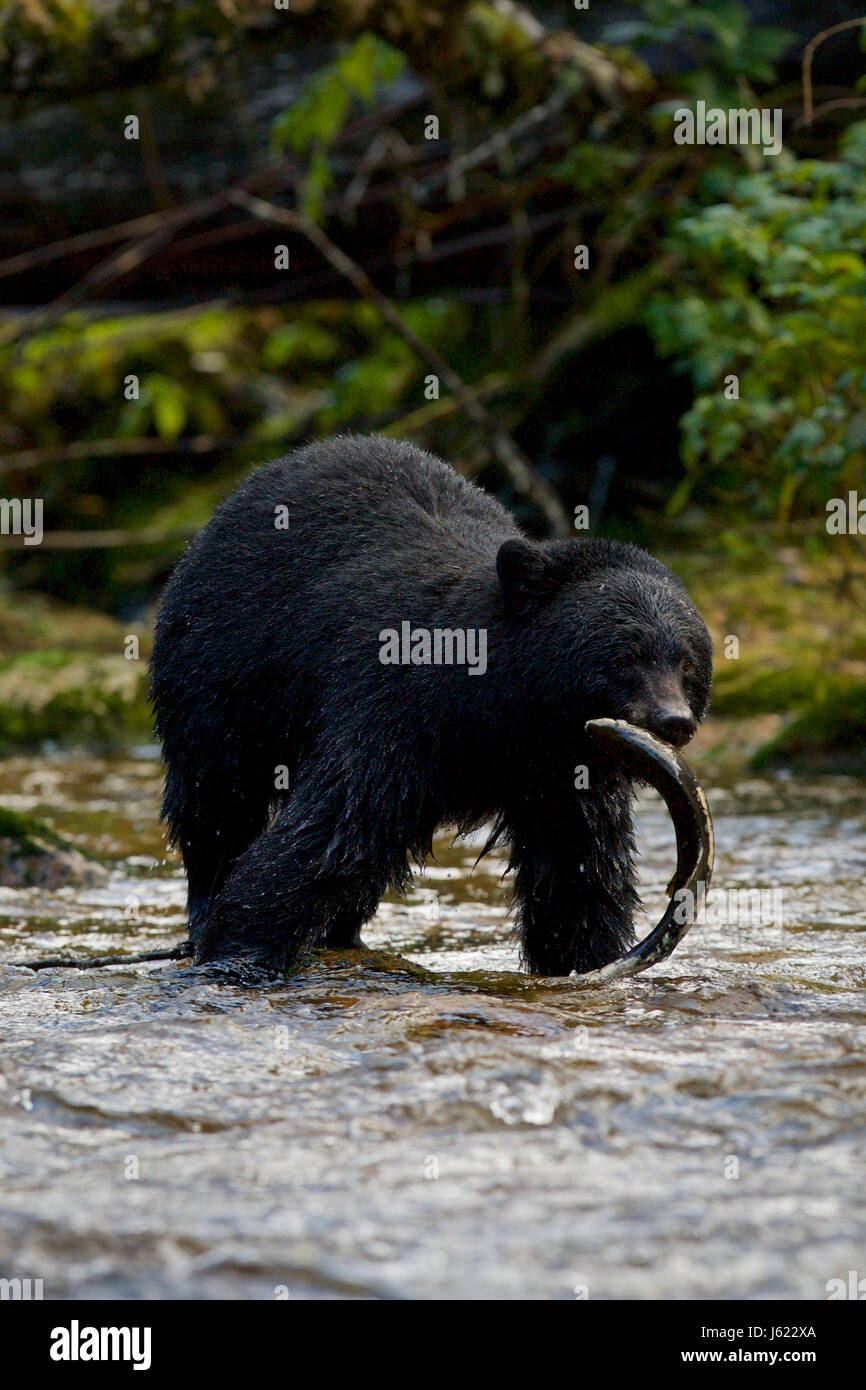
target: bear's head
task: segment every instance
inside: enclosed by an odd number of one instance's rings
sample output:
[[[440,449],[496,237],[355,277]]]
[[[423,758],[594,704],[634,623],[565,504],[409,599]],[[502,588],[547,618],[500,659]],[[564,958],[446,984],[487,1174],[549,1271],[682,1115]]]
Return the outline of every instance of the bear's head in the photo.
[[[518,653],[522,653],[535,701],[553,717],[564,715],[571,721],[605,717],[626,719],[680,748],[691,740],[708,707],[712,673],[712,644],[704,623],[680,581],[659,561],[635,546],[610,541],[578,540],[534,543],[516,537],[501,544],[495,563],[508,621],[514,626]]]

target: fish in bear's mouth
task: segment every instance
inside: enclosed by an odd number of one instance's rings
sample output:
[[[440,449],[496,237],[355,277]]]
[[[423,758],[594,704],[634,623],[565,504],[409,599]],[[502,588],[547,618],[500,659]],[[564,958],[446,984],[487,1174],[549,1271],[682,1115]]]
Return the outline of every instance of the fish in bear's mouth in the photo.
[[[596,743],[630,771],[654,787],[661,795],[674,822],[678,852],[676,869],[668,888],[670,900],[657,926],[641,941],[624,955],[600,968],[575,976],[580,985],[598,983],[637,974],[671,955],[693,923],[694,915],[687,906],[695,902],[699,884],[709,887],[714,862],[714,839],[712,822],[706,797],[689,766],[669,741],[662,741],[652,732],[623,720],[597,719],[586,722],[586,732]]]

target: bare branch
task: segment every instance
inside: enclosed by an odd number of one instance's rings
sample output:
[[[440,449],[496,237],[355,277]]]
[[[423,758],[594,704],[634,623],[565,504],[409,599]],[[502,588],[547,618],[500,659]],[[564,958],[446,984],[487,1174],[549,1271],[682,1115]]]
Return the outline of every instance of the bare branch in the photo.
[[[50,464],[78,459],[132,455],[199,453],[234,449],[240,442],[236,439],[203,435],[191,437],[183,437],[175,440],[152,437],[105,439],[75,441],[61,446],[28,449],[0,457],[0,475],[31,470]]]
[[[568,517],[557,494],[540,476],[512,439],[498,424],[478,399],[472,396],[459,376],[432,346],[422,341],[401,315],[393,303],[374,286],[364,270],[336,245],[320,227],[302,214],[279,206],[236,189],[230,196],[231,202],[247,210],[259,219],[286,226],[304,236],[342,276],[348,280],[362,297],[375,305],[384,320],[447,387],[457,400],[465,416],[488,436],[492,450],[518,492],[530,499],[543,513],[554,535],[564,536],[572,533]]]
[[[49,304],[26,315],[10,327],[0,338],[0,346],[10,346],[57,322],[70,310],[86,299],[92,290],[103,286],[130,272],[152,256],[173,237],[176,230],[193,219],[207,216],[225,206],[227,194],[219,194],[210,199],[198,201],[162,214],[157,228],[142,240],[128,244],[106,260],[99,263],[78,282]]]
[[[813,55],[818,46],[831,36],[849,29],[866,25],[866,16],[839,23],[821,31],[811,39],[804,49],[802,72],[803,96],[804,107],[801,121],[807,128],[811,127],[813,119],[812,70]]]
[[[152,527],[139,530],[113,530],[63,531],[45,532],[37,546],[26,544],[26,536],[0,534],[0,551],[9,550],[32,552],[38,550],[65,550],[98,549],[155,545],[159,546],[176,541],[184,541],[199,528],[199,523],[193,523],[173,530]]]
[[[813,110],[810,109],[809,120],[810,125],[816,120],[837,110],[856,109],[866,106],[866,98],[845,97],[829,100]],[[806,123],[805,110],[802,115],[794,121],[792,129],[797,130],[802,128]]]

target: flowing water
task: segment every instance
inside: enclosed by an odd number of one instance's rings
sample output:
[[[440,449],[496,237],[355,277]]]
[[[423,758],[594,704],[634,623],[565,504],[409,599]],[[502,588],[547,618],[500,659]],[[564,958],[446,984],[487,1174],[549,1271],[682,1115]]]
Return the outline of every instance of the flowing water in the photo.
[[[826,1298],[828,1280],[866,1276],[864,1145],[866,1134],[866,796],[854,780],[774,780],[709,791],[717,832],[716,886],[767,890],[762,922],[729,902],[726,922],[716,905],[670,960],[643,977],[590,991],[521,976],[508,926],[501,860],[491,857],[470,874],[477,846],[440,840],[435,864],[407,901],[386,901],[365,933],[370,953],[324,953],[292,982],[252,990],[217,981],[204,970],[176,963],[33,973],[8,964],[29,955],[155,949],[183,936],[183,882],[156,825],[160,764],[144,749],[140,757],[14,759],[0,764],[0,804],[39,815],[108,865],[109,875],[93,887],[57,890],[0,888],[0,1277],[42,1278],[45,1298],[375,1297],[444,1298]],[[672,829],[661,801],[648,794],[639,812],[642,884],[648,913],[659,915],[673,862]]]

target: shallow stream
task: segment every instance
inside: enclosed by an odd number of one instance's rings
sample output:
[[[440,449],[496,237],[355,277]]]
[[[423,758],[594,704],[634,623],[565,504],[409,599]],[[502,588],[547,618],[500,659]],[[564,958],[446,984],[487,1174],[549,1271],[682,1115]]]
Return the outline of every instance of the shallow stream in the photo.
[[[0,804],[41,816],[109,867],[107,880],[89,889],[0,889],[0,1276],[42,1278],[45,1298],[371,1297],[446,1298],[826,1298],[828,1280],[866,1274],[866,795],[854,779],[772,780],[708,790],[716,824],[718,888],[765,890],[764,918],[697,924],[672,959],[642,977],[589,992],[521,975],[507,919],[501,860],[491,856],[470,874],[478,847],[440,840],[437,861],[407,901],[386,901],[365,934],[371,953],[325,954],[289,984],[250,990],[217,982],[204,970],[175,963],[33,974],[8,963],[29,956],[156,948],[182,938],[184,885],[156,821],[161,768],[150,750],[138,757],[13,759],[0,763]],[[648,793],[639,812],[642,887],[649,916],[659,916],[674,858],[672,828],[660,799]]]

